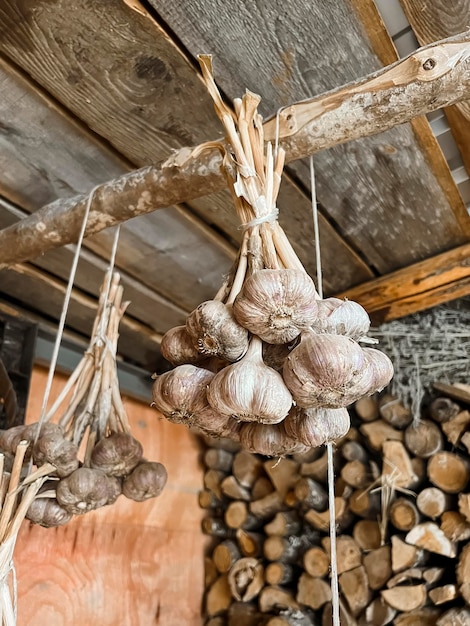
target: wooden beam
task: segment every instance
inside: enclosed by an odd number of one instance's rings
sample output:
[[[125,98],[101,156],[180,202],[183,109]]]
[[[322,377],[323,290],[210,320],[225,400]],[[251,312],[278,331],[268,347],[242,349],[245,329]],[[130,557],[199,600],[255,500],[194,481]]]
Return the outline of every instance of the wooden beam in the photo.
[[[465,99],[470,82],[470,34],[465,33],[419,50],[405,59],[363,79],[312,99],[295,104],[282,110],[279,117],[281,143],[286,150],[288,160],[299,159],[313,153],[353,139],[373,135],[448,104]],[[213,192],[224,187],[225,181],[220,171],[221,159],[218,150],[210,149],[195,153],[193,148],[184,148],[179,150],[162,164],[143,168],[97,187],[92,197],[87,235],[98,232],[110,226],[140,215]],[[76,240],[89,196],[79,196],[65,201],[57,201],[44,207],[31,216],[0,233],[0,267],[11,263],[33,258],[47,250]],[[268,139],[274,136],[276,121],[273,117],[265,125]]]
[[[459,247],[426,260],[360,285],[341,293],[338,297],[351,299],[360,303],[369,313],[374,323],[381,323],[402,317],[470,294],[470,243]]]

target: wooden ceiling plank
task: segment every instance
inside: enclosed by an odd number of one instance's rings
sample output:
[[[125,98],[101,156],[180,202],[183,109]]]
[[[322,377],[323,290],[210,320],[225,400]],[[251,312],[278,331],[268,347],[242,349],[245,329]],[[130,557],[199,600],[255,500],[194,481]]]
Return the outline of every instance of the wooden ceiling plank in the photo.
[[[470,294],[470,244],[466,244],[426,260],[365,283],[355,288],[347,290],[336,295],[342,298],[346,298],[359,302],[372,315],[374,320],[382,322],[392,320]]]
[[[222,129],[214,113],[210,98],[194,66],[174,44],[166,33],[137,0],[127,4],[116,0],[110,3],[111,10],[104,11],[101,5],[83,0],[56,0],[49,4],[22,0],[0,5],[0,22],[3,26],[0,39],[0,50],[20,66],[59,101],[136,165],[152,164],[167,157],[172,151],[185,145],[193,145],[221,134]],[[342,255],[359,274],[368,274],[367,266],[340,236],[332,234],[336,250],[343,246]],[[225,211],[211,214],[217,228],[237,242],[240,238],[240,232],[227,217]],[[313,230],[301,208],[294,206],[289,209],[294,217],[293,224],[301,224],[292,237],[294,248],[305,234],[307,223],[313,237]],[[149,194],[141,198],[136,211],[148,211],[151,198]],[[327,266],[335,267],[335,254],[325,251],[323,262]],[[311,256],[301,258],[310,271],[314,270]],[[200,194],[212,191],[210,185],[204,184]],[[176,187],[182,183],[172,177],[170,184]]]
[[[371,47],[369,34],[350,0],[325,4],[322,0],[287,4],[282,0],[273,0],[268,4],[250,0],[233,11],[232,6],[222,0],[200,0],[197,4],[179,0],[169,3],[162,0],[148,0],[193,55],[209,49],[213,54],[217,82],[229,98],[237,97],[246,87],[261,94],[263,110],[287,107],[282,113],[291,114],[289,103],[326,90],[380,68],[381,62]],[[365,140],[318,154],[315,159],[318,200],[339,231],[381,274],[462,243],[468,239],[470,223],[457,193],[450,202],[410,128],[392,131],[382,140]],[[288,166],[308,189],[310,183],[308,163],[295,163]],[[339,125],[346,108],[341,108],[335,120]],[[456,187],[447,170],[447,184]],[[408,246],[402,246],[402,234],[406,234]],[[371,8],[371,0],[358,3]],[[402,90],[411,99],[411,90]],[[330,132],[336,134],[333,123]],[[411,185],[410,170],[414,175]]]
[[[345,107],[350,115],[336,116],[337,124],[343,128],[342,141],[351,117],[360,118],[365,115],[361,132],[377,133],[393,124],[441,106],[443,99],[447,102],[463,97],[470,81],[465,60],[447,68],[444,74],[433,75],[429,81],[417,80],[420,70],[420,58],[439,53],[439,59],[448,58],[455,45],[464,52],[468,47],[470,37],[466,35],[421,50],[407,59],[362,80],[289,108],[305,110],[306,105],[313,108],[313,121],[283,141],[291,140],[290,158],[298,158],[337,142],[339,136],[319,133],[322,121],[327,117],[326,130],[331,128],[331,115],[335,120],[334,106],[343,108],[344,103],[354,101],[358,88],[361,93],[367,92],[367,106]],[[87,233],[91,234],[131,218],[223,187],[225,182],[220,172],[220,155],[217,150],[203,152],[196,159],[191,148],[182,148],[159,166],[145,168],[129,173],[98,188],[93,198]],[[66,244],[77,238],[88,196],[83,196],[50,204],[18,224],[0,233],[1,262],[6,263],[33,258],[48,249]],[[336,263],[343,241],[339,239],[323,250],[325,275],[332,275],[339,270]],[[298,218],[302,229],[297,240],[289,233],[294,243],[304,240],[306,219],[310,224],[310,216],[306,217],[305,199]],[[384,115],[383,104],[391,100],[394,104],[390,111],[393,116],[392,121]],[[291,152],[295,137],[300,138],[296,153]],[[358,268],[357,258],[351,253],[351,266]],[[290,216],[296,207],[288,206],[289,214],[292,223],[296,218]],[[330,268],[327,253],[334,257]],[[223,202],[219,205],[221,214],[225,207]],[[411,108],[409,96],[402,94],[413,94]],[[389,217],[385,215],[381,228]],[[373,83],[372,92],[366,90]],[[370,103],[375,96],[375,107]]]
[[[400,0],[404,12],[411,25],[420,45],[425,45],[437,40],[456,34],[469,26],[468,21],[470,13],[470,0],[462,0],[455,2],[444,0],[434,0],[430,2],[423,0]],[[470,176],[470,99],[449,107],[444,110],[453,135],[461,154],[467,172]]]
[[[2,137],[0,144],[0,189],[5,196],[30,211],[59,198],[65,199],[88,190],[97,184],[124,174],[129,168],[128,163],[96,139],[4,61],[0,60],[0,87],[3,95],[0,105],[0,122]],[[203,299],[211,297],[219,288],[223,273],[229,269],[236,252],[235,248],[186,209],[171,207],[166,211],[143,216],[137,221],[130,221],[122,228],[116,265],[127,272],[129,281],[141,282],[146,288],[160,294],[160,306],[153,307],[155,316],[163,315],[158,331],[167,330],[172,308],[175,323],[181,319],[181,310],[190,311]],[[111,252],[113,233],[107,231],[104,235],[86,240],[84,244],[106,262]]]
[[[34,304],[34,310],[51,319],[58,319],[63,305],[66,284],[43,271],[28,264],[16,264],[0,272],[0,289],[3,295],[27,305],[28,301]],[[122,319],[120,324],[119,355],[150,369],[156,368],[161,360],[159,349],[161,335],[126,314]],[[67,324],[72,331],[77,332],[86,337],[90,336],[97,308],[96,300],[73,288],[67,316]]]

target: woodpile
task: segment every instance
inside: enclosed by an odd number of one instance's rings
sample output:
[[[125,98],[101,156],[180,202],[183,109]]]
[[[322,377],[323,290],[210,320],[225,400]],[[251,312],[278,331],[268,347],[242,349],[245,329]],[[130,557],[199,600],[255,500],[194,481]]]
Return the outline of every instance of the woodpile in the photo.
[[[342,626],[432,626],[458,626],[470,623],[470,430],[470,389],[462,385],[439,387],[439,396],[429,401],[418,423],[399,399],[389,394],[359,400],[351,411],[352,428],[337,444],[334,455],[336,481],[337,559],[340,595],[341,621]],[[278,460],[249,453],[230,440],[206,438],[204,490],[199,495],[200,506],[207,510],[202,529],[213,538],[206,560],[205,624],[212,626],[293,626],[330,626],[331,614],[329,514],[327,492],[327,455],[324,446]]]

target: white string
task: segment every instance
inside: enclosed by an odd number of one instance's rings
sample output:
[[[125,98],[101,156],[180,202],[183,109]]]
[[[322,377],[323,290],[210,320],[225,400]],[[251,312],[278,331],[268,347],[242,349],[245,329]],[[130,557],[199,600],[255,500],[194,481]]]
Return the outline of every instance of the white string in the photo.
[[[274,210],[268,214],[255,218],[246,223],[245,223],[240,226],[244,231],[254,226],[259,225],[266,222],[271,222],[269,223],[275,222],[278,216],[279,210],[274,206]]]
[[[340,626],[340,613],[339,598],[338,575],[336,545],[336,523],[335,500],[335,486],[333,445],[330,441],[327,445],[328,475],[328,495],[330,518],[330,550],[331,572],[332,614],[332,620],[333,626]],[[322,271],[318,219],[318,210],[316,198],[316,191],[313,158],[311,155],[310,158],[311,194],[315,244],[315,250],[317,274],[317,287],[320,298],[323,298]]]
[[[36,434],[36,441],[39,436],[40,428],[44,420],[47,406],[50,394],[64,328],[76,272],[82,244],[85,232],[92,200],[96,191],[100,185],[98,185],[93,188],[88,197],[79,237],[77,243],[63,304],[53,351],[50,364],[40,415],[38,420],[39,424]]]

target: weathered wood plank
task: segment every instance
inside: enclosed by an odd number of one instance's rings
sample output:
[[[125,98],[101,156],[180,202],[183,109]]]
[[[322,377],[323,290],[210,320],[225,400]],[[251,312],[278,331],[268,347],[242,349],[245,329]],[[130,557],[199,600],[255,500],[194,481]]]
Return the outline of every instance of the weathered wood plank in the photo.
[[[349,0],[326,4],[320,0],[286,6],[281,0],[272,1],[269,5],[251,0],[236,12],[223,0],[192,3],[177,0],[170,5],[162,0],[149,0],[193,55],[209,49],[214,55],[217,81],[229,97],[238,96],[246,86],[264,96],[264,106],[274,110],[289,103],[321,92],[379,68],[382,64],[371,48],[370,38]],[[462,243],[467,239],[461,227],[467,228],[468,221],[463,204],[455,192],[451,203],[422,152],[411,128],[406,126],[375,138],[345,145],[317,155],[315,159],[319,201],[342,233],[381,274]],[[308,189],[308,164],[295,163],[290,166]],[[456,187],[447,170],[447,185]],[[373,3],[369,1],[359,3],[370,7]]]
[[[0,190],[9,198],[31,211],[58,198],[68,198],[78,193],[87,192],[97,184],[118,176],[129,170],[129,164],[82,128],[0,58],[0,88],[4,95],[0,103],[0,124],[2,131],[0,146]],[[227,271],[235,255],[235,248],[188,211],[180,208],[170,207],[165,211],[143,216],[138,220],[130,221],[122,228],[117,263],[129,276],[157,294],[153,314],[155,319],[151,326],[161,332],[173,325],[168,319],[175,309],[190,311],[202,300],[212,297],[219,287],[223,273]],[[105,232],[100,237],[87,239],[85,245],[106,261],[110,255],[113,233]],[[57,269],[61,277],[66,266],[58,264]],[[170,301],[165,307],[164,297]]]
[[[159,414],[147,405],[124,398],[133,434],[143,443],[146,458],[163,462],[168,472],[168,483],[159,498],[142,503],[131,502],[122,496],[113,505],[77,518],[66,526],[53,530],[25,524],[21,531],[15,553],[15,560],[18,582],[18,626],[30,624],[57,626],[99,623],[103,626],[127,626],[183,624],[187,626],[201,626],[200,609],[203,591],[203,556],[206,540],[199,530],[203,512],[197,504],[197,492],[202,484],[202,475],[198,460],[199,447],[195,438],[186,429],[159,418]],[[33,375],[28,412],[28,421],[37,420],[46,381],[46,371],[36,367]],[[65,379],[56,375],[51,396],[51,402]]]
[[[392,320],[470,294],[470,243],[462,246],[368,282],[337,295],[341,297],[346,297],[362,304],[371,315],[375,323]]]
[[[220,135],[222,129],[213,111],[212,104],[204,86],[191,63],[182,55],[159,25],[137,2],[127,3],[116,0],[109,0],[106,11],[99,5],[82,0],[55,0],[51,3],[13,2],[0,6],[0,22],[1,26],[0,49],[26,71],[59,101],[137,165],[153,163],[165,158],[175,148],[198,143]],[[371,275],[366,266],[341,238],[330,229],[333,251],[325,248],[323,261],[326,267],[331,266],[332,288],[341,289],[345,281],[334,281],[337,275],[334,270],[338,253],[359,280]],[[198,212],[236,242],[240,239],[240,231],[231,216],[231,203],[226,203],[224,211],[213,211],[208,215],[205,201],[200,201]],[[290,234],[294,247],[306,236],[313,239],[313,228],[301,207],[290,206]],[[152,201],[158,206],[159,195],[147,193],[133,206],[136,211],[149,210]],[[299,246],[299,253],[308,270],[314,274],[313,254]],[[176,193],[183,183],[173,177],[171,181]],[[211,186],[203,185],[202,194],[212,191]],[[199,267],[200,276],[206,275],[205,268]],[[220,265],[217,261],[208,259],[208,264]]]
[[[406,15],[420,44],[425,45],[434,41],[456,34],[469,26],[468,19],[470,12],[470,0],[449,1],[441,0],[430,2],[423,0],[400,0],[401,4]],[[445,114],[448,120],[453,135],[462,156],[466,170],[470,175],[470,101],[465,101],[444,109]]]

